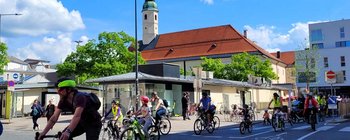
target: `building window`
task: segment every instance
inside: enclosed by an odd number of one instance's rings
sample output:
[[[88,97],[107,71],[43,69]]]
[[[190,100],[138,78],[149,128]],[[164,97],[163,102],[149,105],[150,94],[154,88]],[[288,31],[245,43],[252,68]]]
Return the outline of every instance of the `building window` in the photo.
[[[313,30],[311,31],[311,35],[310,38],[311,36],[310,40],[313,41],[319,41],[323,40],[322,31],[321,29],[316,29],[318,30]]]
[[[345,56],[342,56],[340,57],[341,61],[341,65],[342,67],[345,66]]]
[[[316,44],[312,44],[312,48],[323,49],[324,47],[323,43],[314,43]]]
[[[144,20],[147,20],[147,14],[144,15]]]
[[[157,20],[157,15],[155,15],[155,20]]]
[[[326,57],[324,57],[324,67],[327,68],[328,68],[328,58]]]
[[[344,27],[341,27],[340,30],[340,38],[345,38],[345,32]]]
[[[309,83],[316,82],[316,73],[314,72],[307,72],[309,73],[305,72],[298,72],[298,83],[306,83],[307,81],[311,82]]]
[[[346,80],[346,71],[345,70],[341,71],[343,72],[344,80],[345,82]]]
[[[314,58],[311,58],[310,62],[311,68],[315,68],[316,63]]]
[[[340,42],[336,42],[336,47],[349,47],[350,45],[350,41],[338,41]]]

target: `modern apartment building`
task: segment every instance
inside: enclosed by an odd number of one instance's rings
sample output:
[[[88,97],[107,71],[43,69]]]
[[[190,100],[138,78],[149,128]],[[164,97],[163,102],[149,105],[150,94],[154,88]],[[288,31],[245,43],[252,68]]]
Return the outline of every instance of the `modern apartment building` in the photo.
[[[313,24],[309,24],[309,38],[311,49],[316,48],[317,53],[314,54],[314,58],[309,61],[314,64],[315,79],[311,80],[310,87],[322,93],[326,93],[330,94],[332,89],[334,94],[341,95],[346,94],[350,95],[350,60],[350,19],[344,20],[317,23]],[[336,73],[336,83],[332,84],[326,82],[325,72],[332,71]],[[305,79],[301,73],[302,71],[298,70],[297,85],[302,88],[306,87],[306,83]],[[295,54],[306,52],[305,51],[299,51]],[[299,65],[301,60],[296,60]]]

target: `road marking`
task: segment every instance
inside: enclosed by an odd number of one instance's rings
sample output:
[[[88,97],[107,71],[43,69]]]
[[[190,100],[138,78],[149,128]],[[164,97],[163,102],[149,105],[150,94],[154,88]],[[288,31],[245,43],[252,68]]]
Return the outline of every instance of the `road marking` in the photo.
[[[268,128],[272,128],[272,126],[259,127],[255,128],[253,125],[253,130],[259,130]],[[229,129],[232,130],[239,130],[239,128],[231,128],[233,129]]]
[[[281,135],[283,135],[287,134],[287,132],[283,132],[285,133],[278,134],[274,136],[264,137],[262,138],[266,140],[269,139],[275,139],[273,138],[279,139]]]
[[[308,134],[296,140],[302,140],[320,131],[325,131],[330,129],[334,127],[335,126],[325,126],[318,128],[318,130]]]
[[[302,126],[291,129],[293,130],[300,130],[305,129],[311,127],[308,125],[306,126]]]
[[[344,128],[339,130],[339,131],[346,132],[350,132],[350,127],[346,127]]]
[[[202,136],[208,138],[213,138],[222,139],[224,137],[220,136]]]
[[[267,133],[272,132],[272,129],[271,131],[267,131],[259,133],[254,134],[252,135],[241,137],[229,137],[227,138],[234,139],[242,139],[255,136],[258,135],[264,134]]]

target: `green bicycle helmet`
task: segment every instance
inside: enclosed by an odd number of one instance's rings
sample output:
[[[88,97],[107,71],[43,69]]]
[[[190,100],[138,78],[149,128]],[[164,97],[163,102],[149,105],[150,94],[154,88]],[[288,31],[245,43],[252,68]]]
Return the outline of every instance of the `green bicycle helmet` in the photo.
[[[75,81],[68,78],[62,78],[58,80],[56,84],[56,87],[59,88],[64,88],[68,87],[72,88],[76,87],[76,82]]]

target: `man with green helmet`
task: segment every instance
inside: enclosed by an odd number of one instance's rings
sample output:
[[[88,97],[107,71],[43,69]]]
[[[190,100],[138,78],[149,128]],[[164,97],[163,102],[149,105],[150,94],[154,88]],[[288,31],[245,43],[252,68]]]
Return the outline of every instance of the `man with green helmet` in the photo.
[[[49,130],[54,126],[58,119],[62,110],[69,110],[74,113],[73,117],[69,125],[65,129],[62,134],[60,140],[70,140],[74,137],[78,136],[84,133],[86,134],[86,140],[98,140],[98,139],[102,125],[101,120],[101,116],[98,111],[94,105],[94,101],[89,93],[80,92],[76,89],[76,85],[75,81],[67,78],[63,78],[58,80],[56,84],[57,92],[59,94],[60,98],[57,108],[47,124],[44,130],[40,134],[39,139],[46,135]]]

